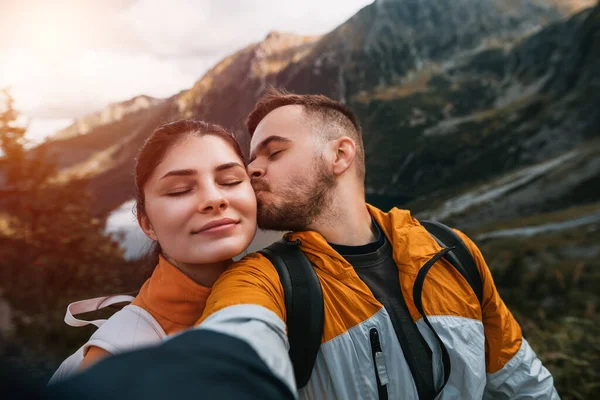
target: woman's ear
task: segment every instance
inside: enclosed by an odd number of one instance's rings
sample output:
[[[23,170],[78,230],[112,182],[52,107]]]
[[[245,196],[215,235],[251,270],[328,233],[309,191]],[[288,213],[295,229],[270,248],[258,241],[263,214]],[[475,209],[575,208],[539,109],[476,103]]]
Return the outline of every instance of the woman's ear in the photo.
[[[137,217],[139,226],[147,237],[153,241],[157,241],[157,237],[147,216],[145,213],[138,213]]]
[[[335,153],[332,166],[333,168],[333,172],[337,175],[344,173],[352,164],[356,154],[356,145],[353,139],[347,136],[343,136],[333,141],[333,149]]]

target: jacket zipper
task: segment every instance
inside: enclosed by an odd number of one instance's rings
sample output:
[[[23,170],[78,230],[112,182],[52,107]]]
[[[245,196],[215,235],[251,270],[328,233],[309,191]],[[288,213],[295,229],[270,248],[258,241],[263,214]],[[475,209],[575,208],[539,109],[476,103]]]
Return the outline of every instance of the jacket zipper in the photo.
[[[380,342],[378,330],[375,328],[370,328],[370,339],[372,354],[375,375],[377,384],[379,399],[382,400],[388,400],[387,382],[388,384],[387,374],[385,366],[383,353]]]

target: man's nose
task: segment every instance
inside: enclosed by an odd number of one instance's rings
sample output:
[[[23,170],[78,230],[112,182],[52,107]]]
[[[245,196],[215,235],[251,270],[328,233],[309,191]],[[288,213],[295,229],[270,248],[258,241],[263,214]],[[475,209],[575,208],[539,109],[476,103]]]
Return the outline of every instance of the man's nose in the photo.
[[[255,160],[249,164],[247,168],[248,174],[251,178],[258,178],[263,177],[265,173],[265,168],[257,161],[259,160]]]

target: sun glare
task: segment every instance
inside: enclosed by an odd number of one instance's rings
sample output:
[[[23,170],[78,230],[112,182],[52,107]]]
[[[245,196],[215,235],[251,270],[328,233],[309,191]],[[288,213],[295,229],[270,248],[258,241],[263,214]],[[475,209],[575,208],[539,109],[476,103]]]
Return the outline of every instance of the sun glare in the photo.
[[[50,2],[35,7],[19,9],[12,20],[14,24],[14,38],[13,47],[18,50],[30,52],[37,58],[52,60],[64,58],[79,50],[90,37],[91,32],[85,29],[85,15],[67,7],[57,7]]]
[[[32,26],[30,42],[32,46],[33,51],[39,52],[39,54],[49,58],[60,57],[73,50],[74,40],[73,32],[69,32],[68,26],[65,22],[57,18],[48,19],[38,16],[38,23]]]

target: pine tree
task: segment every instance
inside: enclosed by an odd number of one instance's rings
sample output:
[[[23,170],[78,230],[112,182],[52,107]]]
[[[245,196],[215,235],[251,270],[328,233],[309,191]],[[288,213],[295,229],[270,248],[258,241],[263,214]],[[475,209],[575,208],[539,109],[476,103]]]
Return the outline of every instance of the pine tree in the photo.
[[[1,165],[4,167],[6,184],[10,187],[16,187],[22,179],[24,171],[23,166],[25,158],[25,152],[24,150],[26,129],[17,125],[19,114],[14,108],[14,99],[8,90],[3,88],[0,92],[0,149],[3,154]]]
[[[39,189],[48,184],[49,180],[56,172],[56,163],[47,154],[45,146],[38,146],[31,150],[27,150],[26,128],[18,125],[19,113],[14,107],[14,99],[7,88],[0,91],[0,154],[4,154],[0,161],[0,169],[4,171],[5,190],[16,191],[29,191]]]
[[[16,320],[16,330],[10,341],[40,354],[57,360],[65,357],[82,343],[84,332],[73,332],[61,322],[66,304],[80,299],[135,289],[141,282],[142,271],[124,261],[122,251],[114,240],[104,234],[104,219],[93,212],[93,199],[90,195],[87,180],[73,180],[64,182],[53,179],[57,170],[56,164],[47,153],[48,146],[27,147],[26,128],[19,126],[19,114],[14,108],[14,99],[6,89],[0,92],[0,168],[0,220],[4,219],[4,231],[0,226],[0,289],[4,290],[4,297],[22,320]],[[4,356],[0,345],[0,359]]]

